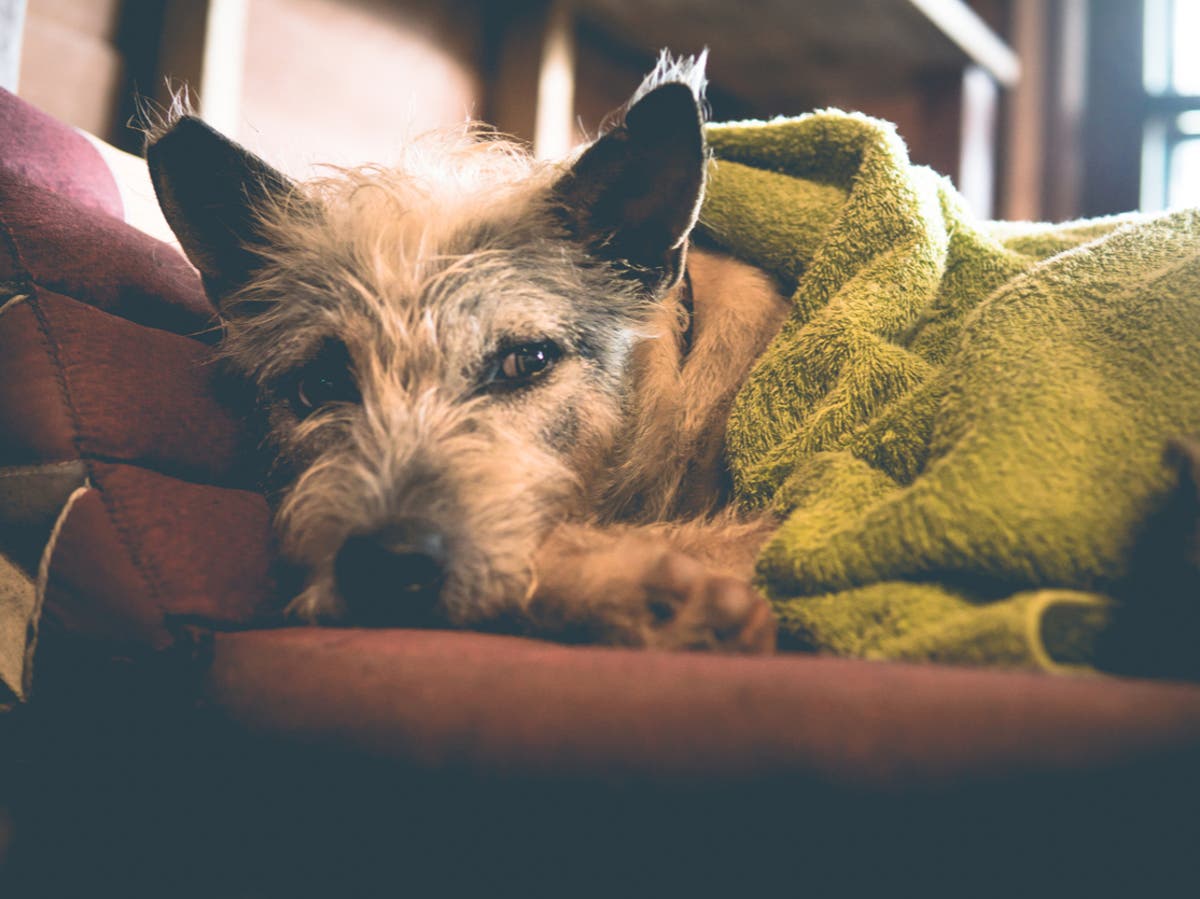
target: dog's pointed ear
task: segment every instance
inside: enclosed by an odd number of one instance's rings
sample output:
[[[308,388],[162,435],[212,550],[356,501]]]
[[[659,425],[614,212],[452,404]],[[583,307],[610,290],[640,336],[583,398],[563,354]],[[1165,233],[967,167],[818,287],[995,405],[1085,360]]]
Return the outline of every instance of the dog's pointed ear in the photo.
[[[571,236],[584,242],[592,253],[620,267],[654,294],[674,285],[682,275],[687,239],[696,221],[703,198],[707,158],[703,129],[704,54],[698,58],[673,61],[665,55],[627,106],[621,120],[586,149],[554,187],[554,204]]]
[[[262,262],[266,240],[261,231],[262,212],[270,205],[294,198],[294,183],[258,157],[227,138],[196,117],[186,114],[147,142],[146,157],[154,189],[164,216],[179,240],[183,251],[200,273],[207,292],[219,309],[229,295],[245,285]]]

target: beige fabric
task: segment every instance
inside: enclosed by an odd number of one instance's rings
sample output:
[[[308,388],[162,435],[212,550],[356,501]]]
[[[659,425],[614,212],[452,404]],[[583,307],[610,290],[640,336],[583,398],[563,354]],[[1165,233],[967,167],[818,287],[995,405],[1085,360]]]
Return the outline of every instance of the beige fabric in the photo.
[[[24,699],[25,667],[28,643],[28,625],[33,621],[37,595],[35,582],[23,569],[4,555],[0,553],[0,711],[8,710],[16,702]]]
[[[72,504],[87,488],[86,471],[81,460],[34,466],[0,469],[0,709],[27,698],[32,674],[32,659],[36,645],[38,624],[54,539]]]
[[[86,468],[81,460],[70,460],[31,466],[0,468],[0,551],[32,577],[36,574],[46,542],[64,504],[72,492],[86,482]]]

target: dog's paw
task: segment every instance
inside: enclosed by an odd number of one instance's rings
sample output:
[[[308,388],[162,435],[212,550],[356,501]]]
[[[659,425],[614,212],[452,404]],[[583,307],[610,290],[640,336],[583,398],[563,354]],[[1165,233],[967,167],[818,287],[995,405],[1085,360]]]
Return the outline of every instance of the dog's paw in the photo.
[[[521,612],[530,633],[570,640],[677,650],[702,649],[743,653],[769,653],[775,649],[776,622],[769,604],[748,582],[722,573],[674,547],[659,535],[636,529],[612,532],[586,527],[560,528],[542,545],[537,558],[535,587]]]
[[[769,604],[751,585],[738,579],[713,572],[698,561],[678,551],[666,550],[649,563],[641,580],[646,613],[640,635],[645,645],[668,649],[711,649],[728,652],[764,654],[774,652],[776,637],[776,622]]]

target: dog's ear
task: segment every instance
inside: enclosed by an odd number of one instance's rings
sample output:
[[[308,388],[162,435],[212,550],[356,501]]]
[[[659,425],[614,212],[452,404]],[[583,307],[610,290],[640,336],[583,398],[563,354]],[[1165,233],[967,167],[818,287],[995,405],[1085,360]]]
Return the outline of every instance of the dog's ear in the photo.
[[[687,239],[696,221],[703,198],[707,158],[703,129],[704,55],[674,62],[664,54],[657,67],[634,95],[617,124],[590,145],[554,187],[554,205],[572,237],[583,241],[592,253],[621,267],[652,293],[674,286],[682,275]]]
[[[263,261],[260,252],[267,244],[261,232],[262,211],[270,205],[293,199],[295,188],[288,178],[196,117],[187,114],[150,139],[146,149],[146,159],[159,204],[182,249],[201,274],[206,291],[219,308],[230,294],[246,284]]]

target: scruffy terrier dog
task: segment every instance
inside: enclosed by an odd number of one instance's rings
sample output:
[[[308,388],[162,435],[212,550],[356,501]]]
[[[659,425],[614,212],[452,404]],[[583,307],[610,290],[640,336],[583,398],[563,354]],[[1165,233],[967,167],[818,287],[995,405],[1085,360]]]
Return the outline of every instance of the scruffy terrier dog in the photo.
[[[479,131],[413,146],[398,169],[360,169],[299,186],[190,115],[177,116],[151,134],[146,155],[160,204],[224,321],[223,357],[257,392],[272,460],[267,482],[284,556],[307,577],[288,611],[306,622],[373,626],[441,624],[615,644],[762,652],[773,649],[776,629],[768,604],[750,585],[754,557],[775,523],[767,517],[740,518],[731,509],[722,447],[728,408],[754,360],[781,326],[789,305],[763,272],[689,243],[705,189],[707,159],[703,131],[703,61],[664,59],[602,136],[570,161],[538,164],[523,149]]]

